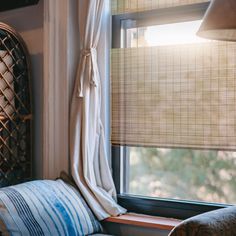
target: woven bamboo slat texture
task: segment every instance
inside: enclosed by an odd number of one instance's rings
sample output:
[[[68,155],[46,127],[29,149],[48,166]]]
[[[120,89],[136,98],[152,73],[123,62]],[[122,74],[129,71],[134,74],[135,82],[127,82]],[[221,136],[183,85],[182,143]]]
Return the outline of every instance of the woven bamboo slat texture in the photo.
[[[150,10],[164,8],[179,6],[194,4],[199,3],[209,2],[211,0],[112,0],[111,2],[112,14],[114,15],[128,13],[145,11],[146,10]]]
[[[112,49],[111,69],[112,91],[112,134],[111,139],[113,144],[124,145],[170,147],[205,148],[235,150],[236,144],[236,44],[224,42],[206,42],[195,44],[134,48]]]

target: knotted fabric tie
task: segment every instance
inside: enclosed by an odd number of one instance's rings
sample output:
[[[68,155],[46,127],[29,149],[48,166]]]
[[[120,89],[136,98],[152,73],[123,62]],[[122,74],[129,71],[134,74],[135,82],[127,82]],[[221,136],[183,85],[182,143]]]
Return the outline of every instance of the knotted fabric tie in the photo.
[[[79,73],[79,79],[78,92],[77,96],[79,97],[83,97],[84,84],[94,85],[92,86],[96,87],[97,85],[98,75],[97,56],[97,52],[96,48],[91,48],[89,49],[85,49],[81,50],[80,68]],[[86,77],[85,71],[88,69],[88,77]],[[89,83],[84,83],[87,81],[89,81]],[[88,66],[90,66],[90,68],[86,68]]]

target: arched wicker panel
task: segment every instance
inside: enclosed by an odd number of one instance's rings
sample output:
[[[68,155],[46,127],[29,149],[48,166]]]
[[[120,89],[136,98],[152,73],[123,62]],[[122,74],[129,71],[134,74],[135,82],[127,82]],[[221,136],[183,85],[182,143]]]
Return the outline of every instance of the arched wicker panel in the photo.
[[[20,35],[12,28],[6,24],[0,23],[0,187],[15,184],[29,180],[32,176],[32,166],[31,162],[32,150],[31,126],[32,120],[31,110],[30,81],[29,60],[28,62],[29,55],[25,45]]]

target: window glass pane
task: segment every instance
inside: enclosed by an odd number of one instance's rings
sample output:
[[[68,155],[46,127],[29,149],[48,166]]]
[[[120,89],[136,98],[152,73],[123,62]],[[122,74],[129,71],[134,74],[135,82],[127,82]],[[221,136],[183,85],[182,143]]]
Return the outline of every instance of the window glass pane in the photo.
[[[149,47],[154,46],[175,45],[194,44],[198,43],[209,42],[210,40],[203,39],[197,36],[196,33],[200,26],[202,20],[193,21],[185,22],[170,24],[150,26],[146,27],[134,28],[127,29],[127,33],[128,37],[126,39],[126,43],[127,47]]]
[[[144,147],[131,147],[128,149],[129,165],[129,171],[128,180],[129,182],[128,193],[147,196],[156,197],[187,200],[202,201],[220,203],[236,203],[236,152],[200,150],[184,149],[142,148]]]

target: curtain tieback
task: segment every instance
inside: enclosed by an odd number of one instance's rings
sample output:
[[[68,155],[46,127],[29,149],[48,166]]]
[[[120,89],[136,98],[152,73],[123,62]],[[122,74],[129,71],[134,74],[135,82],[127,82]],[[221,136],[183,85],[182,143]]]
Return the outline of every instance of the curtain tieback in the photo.
[[[80,82],[78,88],[78,97],[83,97],[83,93],[84,83],[86,79],[84,73],[85,73],[86,65],[87,60],[91,60],[90,61],[91,68],[89,68],[89,74],[87,79],[89,80],[89,84],[94,86],[95,88],[97,85],[97,52],[96,48],[91,48],[87,49],[82,49],[81,52],[81,61],[82,65],[80,77]]]

